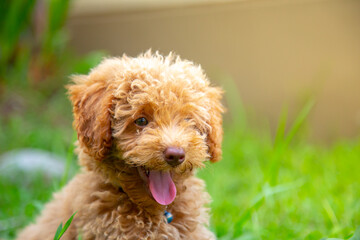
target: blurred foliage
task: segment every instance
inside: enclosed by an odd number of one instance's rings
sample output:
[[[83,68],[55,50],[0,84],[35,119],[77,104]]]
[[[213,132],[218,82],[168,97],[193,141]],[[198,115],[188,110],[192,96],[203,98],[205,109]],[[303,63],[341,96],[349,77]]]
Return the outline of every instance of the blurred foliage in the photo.
[[[320,239],[326,237],[342,239],[349,239],[360,224],[360,206],[358,202],[360,195],[360,176],[356,174],[360,169],[358,162],[360,154],[360,139],[336,142],[329,146],[321,146],[309,143],[304,136],[308,117],[314,104],[313,100],[308,100],[292,123],[287,120],[287,112],[285,108],[280,119],[275,137],[264,128],[260,131],[254,129],[249,120],[248,115],[241,104],[234,104],[241,102],[233,81],[225,77],[226,101],[228,105],[232,120],[225,124],[225,135],[223,145],[223,160],[215,165],[209,163],[198,175],[206,181],[208,190],[213,199],[211,204],[212,218],[212,227],[219,239],[227,240],[242,239]]]
[[[6,150],[13,149],[21,143],[25,147],[38,147],[39,142],[45,141],[49,143],[54,134],[61,134],[66,139],[71,139],[71,108],[66,99],[64,85],[69,82],[69,75],[75,73],[86,73],[101,60],[105,53],[100,52],[93,52],[81,57],[74,54],[68,46],[68,35],[64,26],[66,22],[70,1],[66,0],[2,0],[0,6],[0,118],[0,131],[5,134],[0,134],[0,153]],[[69,130],[64,134],[63,130],[55,133],[47,128],[60,129],[65,125]],[[41,131],[42,139],[37,140],[32,137]],[[19,131],[24,135],[21,139],[17,139]],[[26,119],[39,119],[31,123]],[[48,146],[47,150],[52,150],[53,146]],[[50,126],[45,125],[50,122]]]
[[[22,227],[35,217],[54,191],[58,190],[71,176],[70,175],[77,169],[73,151],[74,135],[71,125],[72,120],[70,103],[67,98],[64,86],[69,82],[69,75],[86,73],[93,67],[106,55],[102,52],[92,52],[84,56],[78,56],[68,47],[68,34],[65,27],[70,1],[66,0],[1,0],[0,5],[0,154],[13,149],[30,147],[44,149],[55,153],[67,159],[66,168],[66,174],[60,179],[50,179],[40,174],[28,174],[23,177],[18,177],[24,173],[18,173],[10,178],[0,173],[0,238],[13,238],[16,234],[16,230]]]
[[[33,84],[47,79],[47,77],[53,75],[59,62],[61,62],[63,56],[66,39],[66,35],[63,28],[67,14],[69,4],[69,0],[55,0],[47,1],[41,0],[37,1],[33,0],[17,0],[15,1],[7,0],[2,1],[0,33],[1,59],[0,63],[1,67],[1,75],[0,81],[4,83],[10,84],[12,72],[21,68],[25,68],[26,75]]]

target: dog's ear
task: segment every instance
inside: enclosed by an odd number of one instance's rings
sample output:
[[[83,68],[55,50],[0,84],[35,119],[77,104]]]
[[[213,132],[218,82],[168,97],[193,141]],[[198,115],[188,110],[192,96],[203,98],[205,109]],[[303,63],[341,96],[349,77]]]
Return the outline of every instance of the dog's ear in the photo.
[[[67,86],[71,101],[73,105],[74,121],[73,125],[77,133],[80,146],[85,149],[86,153],[98,160],[103,160],[110,151],[112,144],[111,119],[111,115],[110,111],[113,97],[110,90],[109,90],[105,79],[97,79],[97,75],[93,76],[90,74],[89,76],[83,75],[78,75],[73,77],[74,84]]]
[[[209,123],[210,127],[207,138],[207,143],[209,147],[210,159],[211,162],[216,162],[221,160],[222,152],[221,145],[223,136],[222,119],[222,113],[224,112],[224,108],[221,103],[220,99],[221,101],[223,91],[219,88],[209,87],[208,92],[208,96],[210,100],[210,104],[211,104],[209,113],[210,115],[210,119]]]

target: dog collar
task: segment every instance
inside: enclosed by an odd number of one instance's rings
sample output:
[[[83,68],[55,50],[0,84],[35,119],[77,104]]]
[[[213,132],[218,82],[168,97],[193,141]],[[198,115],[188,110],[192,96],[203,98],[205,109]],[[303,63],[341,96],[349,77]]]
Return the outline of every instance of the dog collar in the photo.
[[[166,216],[167,223],[171,223],[173,220],[173,216],[170,212],[166,211],[164,213],[165,218]]]

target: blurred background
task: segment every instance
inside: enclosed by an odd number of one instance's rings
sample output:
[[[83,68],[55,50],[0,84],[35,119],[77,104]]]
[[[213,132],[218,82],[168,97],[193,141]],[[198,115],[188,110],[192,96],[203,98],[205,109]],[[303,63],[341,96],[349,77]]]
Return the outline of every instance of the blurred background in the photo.
[[[231,76],[237,84],[243,103],[268,120],[272,129],[276,124],[282,108],[286,105],[291,111],[291,115],[295,114],[305,99],[311,96],[316,98],[317,103],[309,120],[313,137],[317,139],[333,139],[339,137],[354,137],[359,133],[360,123],[360,1],[317,0],[267,1],[206,1],[202,0],[182,1],[153,1],[79,0],[74,2],[74,7],[68,23],[71,38],[70,42],[76,51],[82,54],[101,49],[115,55],[126,53],[133,56],[149,48],[166,53],[174,51],[183,57],[200,63],[213,81],[220,83],[224,74]]]
[[[360,1],[356,0],[119,0],[2,0],[0,7],[0,238],[13,239],[18,230],[33,220],[54,192],[62,187],[78,170],[73,144],[77,138],[71,127],[72,118],[71,107],[64,88],[71,74],[85,74],[106,56],[137,55],[151,48],[165,54],[172,51],[201,65],[213,83],[225,89],[224,103],[228,109],[224,117],[225,138],[223,147],[224,161],[201,170],[198,175],[205,180],[213,198],[211,228],[220,239],[320,239],[330,237],[350,240],[360,220],[360,176],[358,176],[360,155]]]

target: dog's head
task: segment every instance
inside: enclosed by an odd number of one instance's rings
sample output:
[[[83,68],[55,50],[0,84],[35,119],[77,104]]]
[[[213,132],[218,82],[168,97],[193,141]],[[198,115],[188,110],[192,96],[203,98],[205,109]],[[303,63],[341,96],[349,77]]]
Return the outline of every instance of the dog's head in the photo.
[[[131,172],[143,181],[154,199],[162,205],[170,204],[176,196],[176,183],[181,177],[190,174],[194,168],[202,167],[207,159],[213,162],[220,160],[221,156],[222,126],[222,116],[223,108],[220,102],[222,92],[219,88],[211,87],[201,68],[188,61],[184,61],[171,54],[166,57],[148,52],[136,58],[123,57],[106,59],[88,75],[75,76],[73,85],[69,86],[70,98],[74,107],[74,125],[78,135],[80,149],[98,164],[104,164],[110,160],[125,164],[127,168],[135,170]]]

